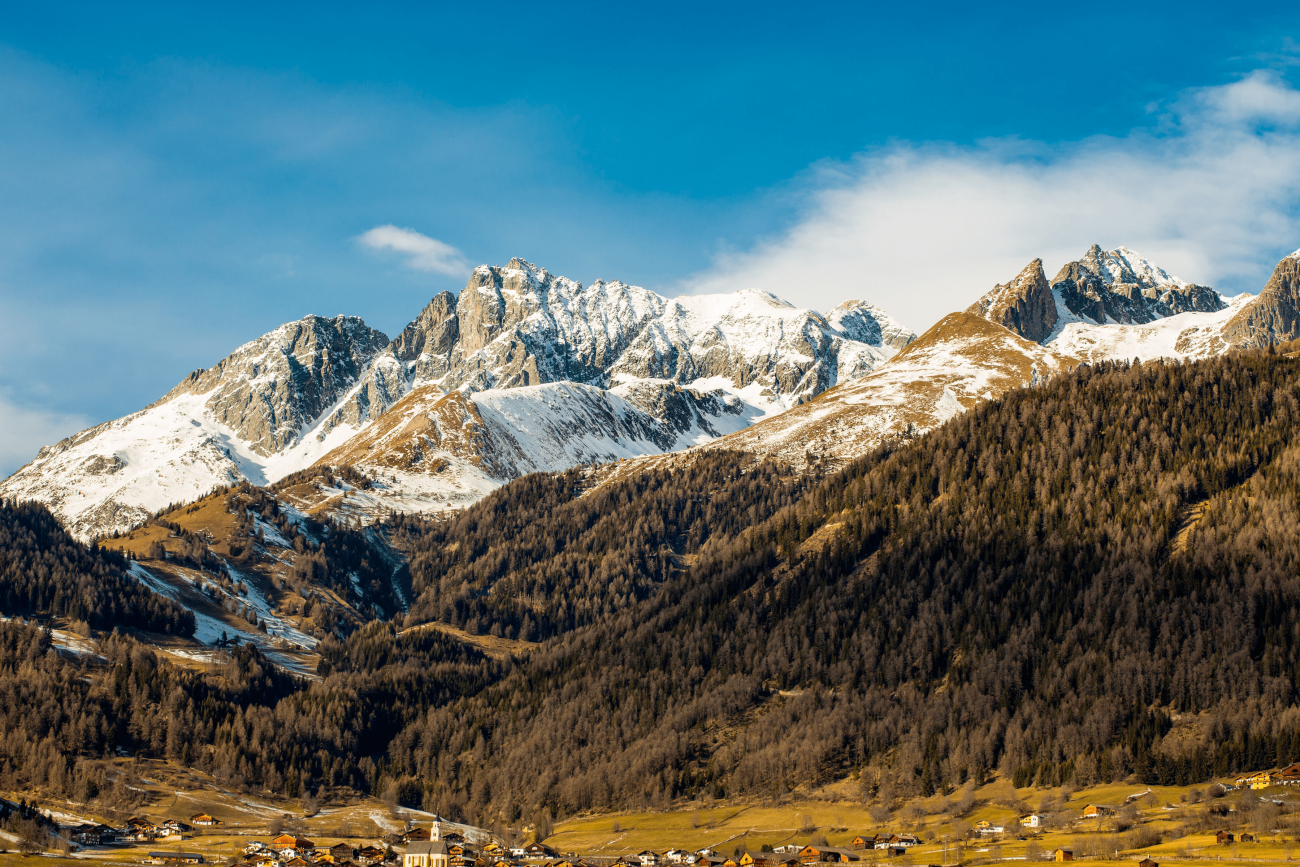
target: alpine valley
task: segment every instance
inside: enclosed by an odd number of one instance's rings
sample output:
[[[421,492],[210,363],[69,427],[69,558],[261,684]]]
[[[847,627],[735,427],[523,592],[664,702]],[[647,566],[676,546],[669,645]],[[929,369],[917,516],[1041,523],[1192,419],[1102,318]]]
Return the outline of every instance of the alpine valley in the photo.
[[[505,845],[555,838],[594,859],[687,841],[692,847],[735,846],[736,864],[763,866],[778,845],[842,852],[874,822],[892,855],[916,844],[929,860],[993,859],[974,824],[1044,819],[1007,844],[1015,859],[1035,859],[1037,839],[1095,854],[1188,852],[1246,824],[1283,836],[1300,830],[1293,790],[1219,801],[1234,780],[1300,778],[1300,250],[1280,261],[1259,294],[1231,297],[1176,277],[1131,250],[1092,247],[1049,279],[1039,259],[917,336],[869,301],[848,301],[823,315],[761,291],[670,298],[618,282],[575,283],[522,260],[476,268],[461,293],[437,295],[393,340],[354,317],[307,316],[249,342],[140,410],[50,445],[0,485],[0,794],[0,830],[12,837],[40,818],[27,799],[51,801],[68,817],[100,822],[180,810],[256,834],[272,828],[352,840],[351,822],[403,834],[410,819],[444,817],[461,837]]]

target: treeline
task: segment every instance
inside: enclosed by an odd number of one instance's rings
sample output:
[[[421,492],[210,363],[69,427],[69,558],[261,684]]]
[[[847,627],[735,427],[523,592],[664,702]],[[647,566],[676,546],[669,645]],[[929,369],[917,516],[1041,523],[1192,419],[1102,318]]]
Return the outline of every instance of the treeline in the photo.
[[[42,504],[0,501],[0,613],[10,616],[51,616],[83,621],[96,628],[110,629],[118,625],[180,635],[193,634],[195,617],[181,605],[148,589],[129,574],[130,562],[120,554],[94,546],[87,546],[72,538]]]
[[[644,601],[685,564],[684,559],[712,540],[725,540],[797,500],[809,482],[769,463],[756,464],[747,456],[726,452],[702,455],[684,468],[654,469],[600,487],[584,496],[587,471],[580,468],[560,473],[530,475],[503,488],[448,520],[428,524],[416,518],[395,518],[394,532],[411,552],[412,586],[418,597],[407,618],[408,624],[437,620],[465,628],[468,632],[538,641],[595,622]]]

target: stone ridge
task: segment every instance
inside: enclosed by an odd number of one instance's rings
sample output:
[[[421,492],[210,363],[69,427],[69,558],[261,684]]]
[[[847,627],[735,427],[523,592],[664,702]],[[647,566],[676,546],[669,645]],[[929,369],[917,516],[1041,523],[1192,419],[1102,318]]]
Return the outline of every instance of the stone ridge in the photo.
[[[683,386],[701,379],[720,379],[736,390],[757,386],[758,399],[792,406],[842,381],[868,373],[916,336],[873,305],[851,301],[834,309],[829,317],[796,308],[769,293],[751,291],[729,296],[727,308],[702,313],[699,298],[668,299],[640,287],[600,280],[586,287],[516,257],[504,266],[477,266],[460,296],[440,293],[374,362],[361,383],[317,431],[321,440],[339,425],[358,426],[385,411],[411,389],[435,383],[445,392],[457,389],[476,391],[567,381],[603,388],[641,379],[665,380]]]
[[[966,311],[971,314],[1003,326],[1029,340],[1040,343],[1047,339],[1056,325],[1058,318],[1055,299],[1042,267],[1042,260],[1036,258],[1009,283],[999,284]]]

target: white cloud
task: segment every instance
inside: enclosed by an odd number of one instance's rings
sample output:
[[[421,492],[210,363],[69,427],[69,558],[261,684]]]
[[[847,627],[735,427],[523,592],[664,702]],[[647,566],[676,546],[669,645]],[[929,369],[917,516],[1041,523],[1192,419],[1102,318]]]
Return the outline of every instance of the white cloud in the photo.
[[[53,444],[64,438],[89,426],[89,420],[80,415],[59,413],[35,407],[27,407],[15,404],[5,392],[0,389],[0,478],[6,477],[33,459],[42,446]]]
[[[373,228],[358,237],[361,243],[375,250],[390,250],[406,255],[406,266],[415,270],[457,276],[465,275],[469,270],[468,262],[459,250],[445,243],[410,229],[400,228],[390,224]]]
[[[1258,290],[1278,257],[1300,246],[1300,93],[1272,73],[1256,72],[1235,83],[1185,92],[1156,115],[1152,128],[1054,146],[1017,140],[985,142],[973,147],[898,144],[842,163],[816,165],[805,180],[807,190],[801,217],[782,235],[763,240],[749,250],[719,255],[711,268],[687,281],[685,292],[711,292],[758,286],[802,305],[824,310],[852,297],[876,302],[919,331],[953,310],[965,308],[996,282],[1006,282],[1034,257],[1042,257],[1050,278],[1063,263],[1077,258],[1092,244],[1131,247],[1183,279],[1214,286],[1227,294]]]

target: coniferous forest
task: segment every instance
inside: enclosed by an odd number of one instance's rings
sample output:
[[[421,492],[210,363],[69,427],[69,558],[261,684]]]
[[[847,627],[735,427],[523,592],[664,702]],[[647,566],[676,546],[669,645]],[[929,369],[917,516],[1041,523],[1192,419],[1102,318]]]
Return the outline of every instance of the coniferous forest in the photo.
[[[126,633],[112,637],[103,660],[60,654],[39,627],[0,624],[0,780],[83,794],[97,786],[90,759],[119,750],[186,761],[227,781],[294,795],[339,784],[481,823],[650,804],[691,796],[766,796],[853,775],[864,796],[930,794],[1000,771],[1019,783],[1086,785],[1135,775],[1147,782],[1187,783],[1300,758],[1300,360],[1260,352],[1188,364],[1097,364],[980,406],[915,440],[894,443],[830,475],[796,477],[737,453],[714,453],[586,490],[579,472],[526,477],[442,523],[393,518],[383,529],[410,552],[415,601],[401,622],[379,620],[322,645],[319,683],[285,676],[252,647],[236,648],[223,672],[178,670]],[[60,614],[98,623],[133,611],[140,628],[185,632],[184,616],[122,576],[123,563],[60,537],[52,553],[28,540],[55,533],[39,508],[4,506],[0,592],[6,615]],[[493,658],[436,628],[399,630],[436,620],[478,633],[540,642],[515,658]]]

